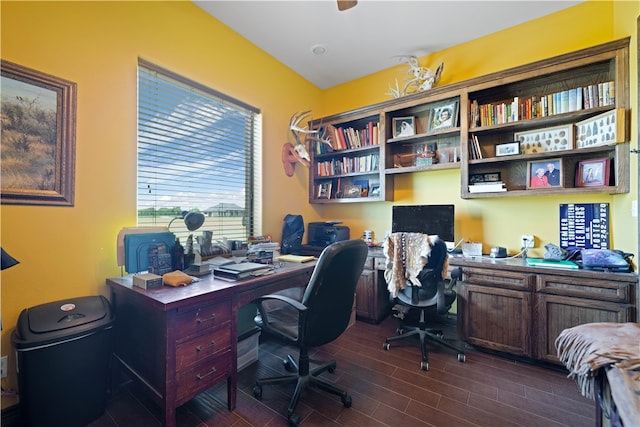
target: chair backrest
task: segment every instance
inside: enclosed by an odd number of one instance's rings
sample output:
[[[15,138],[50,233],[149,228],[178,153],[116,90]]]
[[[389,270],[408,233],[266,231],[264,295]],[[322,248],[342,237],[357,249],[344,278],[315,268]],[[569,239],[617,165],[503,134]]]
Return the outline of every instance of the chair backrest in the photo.
[[[305,323],[300,325],[304,345],[311,347],[322,345],[332,341],[342,334],[348,325],[351,316],[356,286],[363,270],[368,253],[368,246],[361,240],[347,240],[333,243],[325,248],[321,254],[307,286],[301,302],[307,307]]]

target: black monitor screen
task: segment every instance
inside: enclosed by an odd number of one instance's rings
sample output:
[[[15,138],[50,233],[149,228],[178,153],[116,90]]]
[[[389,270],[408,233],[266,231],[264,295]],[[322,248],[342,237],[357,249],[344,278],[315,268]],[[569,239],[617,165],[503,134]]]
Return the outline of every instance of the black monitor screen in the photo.
[[[423,233],[431,235],[437,235],[446,242],[454,242],[454,205],[416,205],[414,206],[393,206],[392,217],[392,232],[414,232]]]

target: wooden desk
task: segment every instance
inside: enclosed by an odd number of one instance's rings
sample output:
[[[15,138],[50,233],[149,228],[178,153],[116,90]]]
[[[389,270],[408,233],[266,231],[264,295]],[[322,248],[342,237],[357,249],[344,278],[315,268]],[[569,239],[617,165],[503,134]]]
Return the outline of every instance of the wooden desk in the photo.
[[[211,275],[201,277],[199,282],[179,288],[165,287],[146,290],[132,286],[132,276],[112,278],[105,280],[111,291],[111,301],[115,315],[114,338],[114,368],[119,368],[144,385],[155,402],[163,408],[165,426],[175,427],[175,409],[195,396],[223,380],[227,379],[228,409],[233,410],[236,404],[237,380],[237,309],[262,295],[287,288],[307,285],[315,265],[314,261],[302,264],[286,263],[273,274],[234,282],[216,279]]]

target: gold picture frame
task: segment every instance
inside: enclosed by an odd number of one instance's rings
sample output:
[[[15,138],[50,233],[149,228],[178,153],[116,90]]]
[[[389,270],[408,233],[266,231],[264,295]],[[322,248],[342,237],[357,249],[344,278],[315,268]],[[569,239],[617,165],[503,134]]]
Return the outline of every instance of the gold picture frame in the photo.
[[[2,163],[0,200],[2,204],[74,206],[75,145],[76,109],[77,87],[76,83],[43,73],[2,59],[1,64],[2,93],[1,106],[2,116],[1,137],[2,141],[1,154]]]

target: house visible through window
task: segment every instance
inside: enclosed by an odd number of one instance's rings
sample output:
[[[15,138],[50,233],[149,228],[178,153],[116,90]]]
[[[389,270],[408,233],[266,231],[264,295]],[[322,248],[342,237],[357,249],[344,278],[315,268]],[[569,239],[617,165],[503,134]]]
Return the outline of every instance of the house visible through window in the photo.
[[[194,238],[202,236],[202,231],[212,231],[214,242],[225,239],[247,241],[247,237],[260,233],[261,201],[260,177],[261,117],[259,110],[211,89],[140,59],[138,70],[138,132],[137,211],[138,225],[150,225],[167,226],[171,220],[185,211],[200,211],[206,216],[204,225],[193,233]],[[190,233],[178,218],[171,225],[171,230],[184,243]]]

